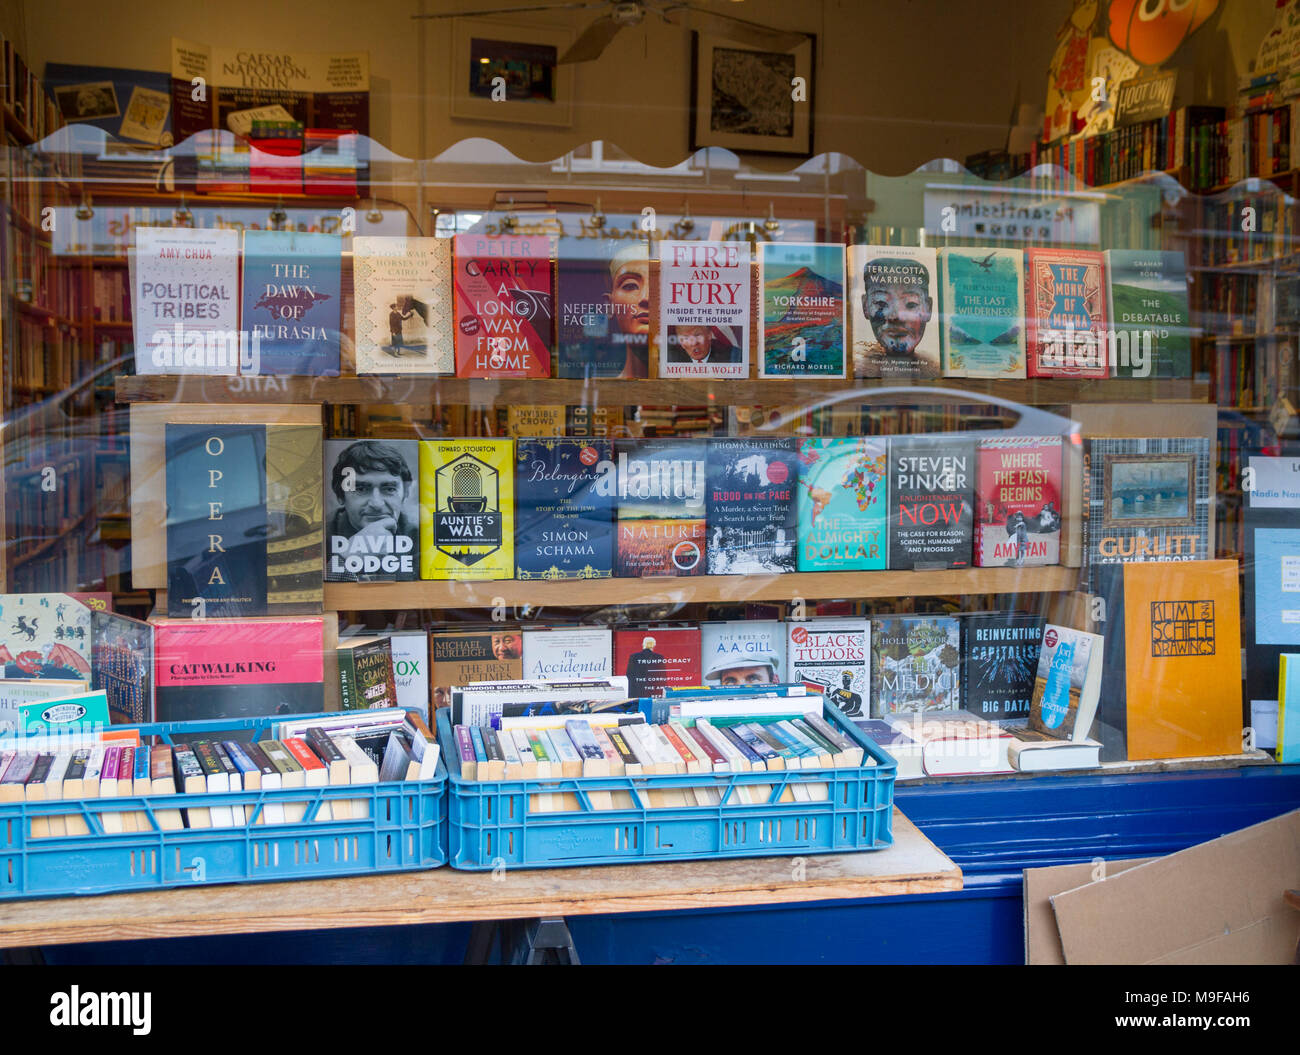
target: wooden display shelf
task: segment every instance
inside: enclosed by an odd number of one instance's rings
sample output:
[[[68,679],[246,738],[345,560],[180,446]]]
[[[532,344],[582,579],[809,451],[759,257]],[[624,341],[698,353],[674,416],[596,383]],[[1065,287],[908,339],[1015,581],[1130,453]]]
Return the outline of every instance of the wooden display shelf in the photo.
[[[376,403],[471,405],[721,405],[726,406],[803,404],[857,390],[866,401],[874,389],[899,386],[875,379],[797,380],[600,379],[591,381],[562,379],[475,379],[424,376],[248,377],[135,375],[116,378],[118,402],[359,404]],[[969,393],[976,397],[992,396],[1027,405],[1061,405],[1080,402],[1120,403],[1208,402],[1210,383],[1191,379],[1037,379],[1015,380],[953,378],[910,382],[904,388]]]
[[[713,576],[568,580],[501,580],[481,582],[425,581],[395,583],[325,583],[325,609],[332,611],[412,610],[523,604],[564,607],[672,603],[757,601],[761,600],[894,598],[989,593],[1053,593],[1074,590],[1078,584],[1078,569],[1058,566],[1033,568],[980,568],[938,571],[814,572],[767,576]]]

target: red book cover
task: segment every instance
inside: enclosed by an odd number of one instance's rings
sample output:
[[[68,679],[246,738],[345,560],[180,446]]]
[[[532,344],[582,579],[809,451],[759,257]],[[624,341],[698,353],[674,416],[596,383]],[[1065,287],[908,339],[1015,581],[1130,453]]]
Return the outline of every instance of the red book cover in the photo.
[[[662,696],[667,687],[702,686],[699,627],[684,628],[660,628],[615,631],[614,674],[628,676],[630,698]]]
[[[1093,251],[1031,248],[1026,253],[1025,309],[1027,321],[1027,377],[1103,378],[1109,376],[1105,267],[1102,253]]]
[[[306,740],[300,737],[288,737],[282,741],[286,748],[305,770],[325,769],[324,763],[311,749]]]
[[[507,236],[466,233],[455,237],[455,275],[454,286],[456,325],[455,350],[457,377],[550,377],[551,354],[554,343],[552,239],[543,235]]]
[[[1016,567],[1060,564],[1061,517],[1063,478],[1063,442],[1061,437],[996,437],[979,440],[977,452],[976,483],[976,529],[975,563],[979,566],[1003,566]]]

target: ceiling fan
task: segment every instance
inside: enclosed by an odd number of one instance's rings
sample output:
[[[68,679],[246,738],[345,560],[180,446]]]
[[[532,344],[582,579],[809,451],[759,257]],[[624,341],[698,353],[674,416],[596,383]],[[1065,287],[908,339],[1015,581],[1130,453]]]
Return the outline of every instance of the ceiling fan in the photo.
[[[562,65],[598,59],[621,29],[640,25],[648,14],[655,14],[668,24],[683,25],[683,16],[688,17],[693,27],[741,43],[780,52],[791,51],[809,38],[805,33],[777,29],[754,22],[711,11],[699,4],[677,0],[589,0],[589,2],[565,2],[499,9],[412,15],[413,19],[441,19],[512,14],[532,12],[604,9],[583,31],[558,61]]]

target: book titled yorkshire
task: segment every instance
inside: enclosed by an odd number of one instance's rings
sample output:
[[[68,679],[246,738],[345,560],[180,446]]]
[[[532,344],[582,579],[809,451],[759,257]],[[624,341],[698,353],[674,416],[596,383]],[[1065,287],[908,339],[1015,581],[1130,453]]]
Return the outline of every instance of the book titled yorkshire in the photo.
[[[1023,251],[1015,249],[945,248],[939,254],[942,278],[942,311],[940,330],[945,377],[1022,378],[1026,376],[1023,269]]]
[[[247,363],[248,339],[241,335],[239,320],[239,233],[234,230],[206,230],[142,227],[136,229],[136,250],[132,304],[137,374],[180,374],[233,375],[239,372],[242,351]]]
[[[353,241],[353,275],[355,298],[355,324],[354,343],[357,374],[450,374],[454,372],[454,315],[452,303],[452,265],[451,240],[441,238],[393,236],[354,236]]]
[[[798,477],[797,440],[793,438],[740,438],[736,439],[710,439],[707,444],[707,520],[709,537],[706,551],[708,574],[772,574],[796,570],[797,516],[796,491]]]
[[[550,377],[554,332],[552,239],[545,235],[493,235],[471,232],[456,235],[454,295],[456,375],[463,377]]]
[[[954,437],[907,436],[891,438],[889,445],[890,530],[889,541],[889,567],[893,569],[937,569],[970,567],[972,554],[975,471],[975,442]]]
[[[749,374],[751,279],[749,244],[741,242],[687,241],[662,241],[660,248],[659,297],[659,377],[747,378]]]
[[[836,438],[818,437],[804,439],[799,447],[798,510],[798,571],[848,570],[881,570],[888,566],[888,484],[886,439],[858,437]]]
[[[1108,318],[1106,304],[1105,263],[1101,252],[1081,250],[1033,248],[1026,251],[1025,313],[1028,327],[1027,352],[1027,377],[1103,378],[1109,376]]]
[[[609,440],[557,438],[517,439],[515,446],[515,578],[520,579],[585,579],[610,577],[613,573],[614,549],[615,465]]]
[[[848,255],[850,294],[848,309],[855,376],[894,379],[937,378],[940,374],[940,348],[936,250],[925,247],[884,246],[849,246]]]
[[[844,378],[845,372],[844,284],[845,275],[844,248],[841,244],[793,243],[760,243],[760,297],[763,325],[760,353],[760,376],[764,378],[803,377]]]
[[[446,441],[420,441],[420,539],[421,579],[478,580],[512,579],[514,572],[514,448],[511,440],[465,439]]]
[[[243,271],[242,324],[253,346],[249,373],[264,375],[338,375],[340,362],[341,238],[330,234],[287,231],[248,230],[243,233]]]
[[[977,565],[1021,567],[1059,564],[1060,560],[1061,520],[1063,477],[1063,442],[1061,437],[998,436],[978,440],[976,480],[976,531],[975,560]]]
[[[1191,377],[1189,301],[1184,254],[1154,250],[1107,250],[1105,255],[1108,280],[1108,309],[1115,341],[1114,366],[1116,377]]]
[[[617,575],[625,577],[703,575],[706,569],[706,484],[705,445],[695,441],[665,440],[620,441],[617,445]]]

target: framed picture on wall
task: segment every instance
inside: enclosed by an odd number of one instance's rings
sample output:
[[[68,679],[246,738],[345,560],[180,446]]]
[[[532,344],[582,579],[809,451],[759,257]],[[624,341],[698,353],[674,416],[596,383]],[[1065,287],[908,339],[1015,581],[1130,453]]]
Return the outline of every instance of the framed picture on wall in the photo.
[[[813,151],[813,74],[816,38],[810,35],[805,42],[789,52],[770,51],[706,34],[693,33],[690,123],[690,150],[721,146],[734,152],[809,157]]]
[[[456,18],[453,23],[450,98],[450,114],[454,118],[564,127],[572,125],[574,67],[560,66],[558,60],[571,43],[570,31],[533,26],[511,26],[498,23]]]

